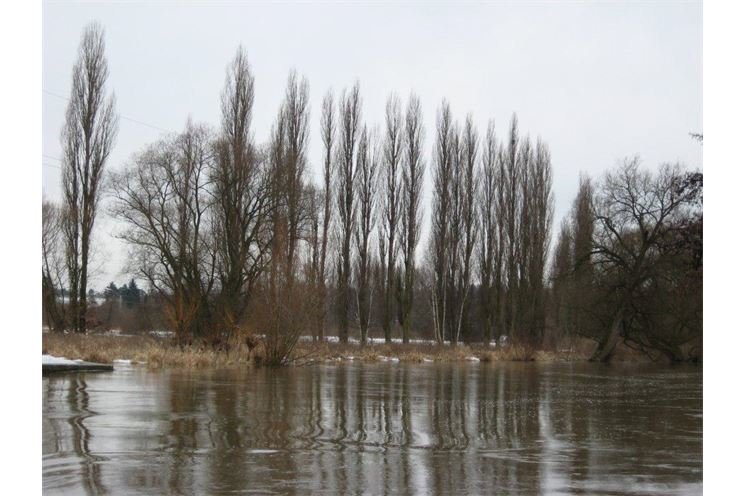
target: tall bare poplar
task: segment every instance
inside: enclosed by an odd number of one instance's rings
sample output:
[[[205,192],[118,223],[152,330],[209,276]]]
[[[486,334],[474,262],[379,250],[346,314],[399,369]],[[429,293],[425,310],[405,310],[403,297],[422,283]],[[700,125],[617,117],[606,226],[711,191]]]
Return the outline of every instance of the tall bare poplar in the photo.
[[[572,264],[572,234],[570,221],[565,218],[562,222],[554,253],[551,271],[555,332],[553,337],[556,342],[561,341],[575,331],[572,320],[572,314],[574,310],[573,298],[574,292],[574,276]]]
[[[503,194],[502,201],[503,207],[505,243],[506,309],[505,319],[506,323],[506,329],[510,337],[514,337],[517,330],[519,273],[518,267],[519,247],[519,222],[521,198],[520,193],[520,185],[519,142],[517,122],[517,117],[513,113],[505,149],[503,164]]]
[[[308,134],[310,113],[309,102],[309,86],[306,78],[299,79],[297,74],[293,69],[288,78],[285,100],[283,104],[284,120],[286,128],[286,157],[283,192],[287,211],[288,235],[287,258],[287,274],[293,274],[295,269],[298,246],[301,234],[301,225],[304,217],[303,206],[303,198],[307,159]]]
[[[322,211],[322,229],[319,259],[319,299],[317,311],[320,313],[316,323],[316,338],[323,338],[324,332],[327,301],[327,270],[328,250],[330,238],[329,233],[331,226],[332,182],[334,144],[336,129],[336,124],[334,114],[333,95],[330,89],[325,96],[322,104],[321,119],[321,134],[324,152],[323,163],[323,185],[321,194],[323,206]]]
[[[271,242],[271,225],[269,217],[271,205],[270,182],[262,157],[255,148],[250,130],[254,97],[254,81],[245,50],[240,46],[228,69],[222,97],[222,132],[217,146],[218,154],[212,173],[218,253],[220,289],[219,306],[225,332],[232,332],[238,327],[245,311],[253,285],[263,270]]]
[[[462,137],[459,125],[457,121],[453,124],[450,139],[450,145],[452,162],[450,182],[451,186],[448,194],[450,195],[449,208],[447,217],[446,242],[447,261],[445,311],[445,337],[452,345],[456,343],[457,333],[460,320],[460,302],[462,301],[461,280],[463,238],[460,234],[463,227],[462,223],[463,219],[462,215],[464,191],[461,179],[463,172],[463,156]]]
[[[432,202],[432,223],[430,243],[430,252],[433,274],[431,303],[433,311],[434,336],[437,343],[442,343],[445,338],[446,320],[448,316],[446,310],[448,282],[450,227],[451,194],[453,165],[452,146],[453,127],[449,103],[443,100],[437,115],[436,124],[436,134],[433,155],[433,170],[434,188]]]
[[[593,195],[593,186],[589,177],[582,175],[580,179],[579,189],[572,207],[571,231],[572,247],[572,277],[573,281],[571,299],[572,309],[570,315],[572,325],[576,333],[583,335],[588,334],[589,321],[588,316],[591,310],[587,305],[591,301],[590,294],[592,293],[593,267],[591,258],[594,228],[594,223],[592,207]]]
[[[390,95],[386,105],[386,120],[385,124],[383,148],[382,174],[384,183],[381,188],[382,194],[380,236],[380,257],[383,279],[383,310],[382,323],[386,342],[391,342],[391,328],[394,317],[394,305],[396,269],[398,257],[397,234],[397,228],[399,224],[401,197],[401,186],[400,165],[404,149],[404,125],[400,101],[397,95]]]
[[[420,99],[412,94],[409,99],[406,114],[404,130],[403,170],[401,184],[402,190],[400,244],[403,255],[404,274],[400,302],[402,318],[402,337],[404,343],[408,343],[412,325],[413,299],[416,269],[416,250],[419,240],[421,228],[421,193],[425,164],[423,153],[424,131]]]
[[[459,213],[461,218],[459,223],[460,231],[453,231],[462,242],[457,254],[458,266],[458,291],[459,301],[455,310],[458,316],[457,326],[455,330],[455,342],[457,342],[466,331],[469,310],[474,246],[476,246],[478,213],[477,204],[480,187],[477,171],[478,145],[478,134],[470,114],[466,119],[461,140],[461,163],[462,170],[459,175],[459,185],[461,205]]]
[[[537,347],[542,343],[545,330],[545,271],[548,254],[553,216],[552,172],[550,154],[544,142],[537,139],[534,152],[530,156],[526,172],[528,177],[527,183],[528,189],[524,193],[524,201],[529,212],[525,228],[528,234],[524,251],[526,260],[525,267],[527,286],[527,312],[531,319],[527,323],[527,329],[530,333],[529,338]]]
[[[358,200],[357,218],[354,232],[357,258],[357,302],[361,343],[366,344],[370,318],[371,300],[370,278],[371,274],[371,238],[375,228],[377,203],[378,161],[375,138],[364,126],[361,132],[357,154],[357,175],[355,187]]]
[[[499,250],[501,239],[499,230],[500,204],[500,152],[494,128],[494,122],[490,121],[488,125],[481,156],[481,167],[482,187],[480,191],[479,206],[480,211],[478,263],[479,267],[481,312],[483,321],[482,339],[486,344],[493,339],[496,326],[496,318],[499,311],[498,291],[501,284],[501,262]]]
[[[355,83],[350,91],[344,91],[340,97],[339,106],[338,139],[336,165],[336,186],[338,217],[337,229],[339,242],[337,268],[338,292],[339,332],[340,341],[347,343],[349,334],[349,316],[351,305],[352,247],[352,238],[355,226],[356,210],[355,189],[354,185],[357,168],[355,160],[359,143],[361,112],[361,102],[359,92],[359,83]]]
[[[73,69],[71,94],[61,135],[62,148],[63,230],[66,248],[66,261],[70,290],[70,308],[72,316],[72,325],[75,331],[84,332],[86,328],[88,270],[90,260],[92,235],[100,198],[100,190],[105,166],[114,144],[118,127],[118,119],[114,109],[114,96],[106,96],[106,83],[109,73],[105,52],[104,30],[98,23],[92,23],[85,28],[79,48],[78,57]]]

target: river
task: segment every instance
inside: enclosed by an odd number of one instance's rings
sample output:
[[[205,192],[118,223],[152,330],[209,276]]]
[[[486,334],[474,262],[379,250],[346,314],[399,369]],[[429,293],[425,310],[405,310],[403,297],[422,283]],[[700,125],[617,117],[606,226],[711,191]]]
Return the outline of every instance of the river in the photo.
[[[42,378],[43,494],[593,494],[702,494],[702,368],[693,366],[508,363],[486,364],[374,364],[344,363],[275,369],[229,370],[148,370],[143,367],[123,367],[112,372],[55,374]]]

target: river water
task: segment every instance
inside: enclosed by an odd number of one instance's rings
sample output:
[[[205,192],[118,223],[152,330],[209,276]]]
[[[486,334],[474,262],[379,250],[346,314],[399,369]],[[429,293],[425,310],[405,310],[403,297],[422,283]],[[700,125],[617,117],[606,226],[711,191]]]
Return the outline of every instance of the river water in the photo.
[[[43,378],[43,489],[45,494],[594,494],[702,494],[702,368],[632,365],[506,363],[500,364],[344,364],[272,369],[209,371],[150,371],[141,367],[124,367],[111,372],[51,375]]]

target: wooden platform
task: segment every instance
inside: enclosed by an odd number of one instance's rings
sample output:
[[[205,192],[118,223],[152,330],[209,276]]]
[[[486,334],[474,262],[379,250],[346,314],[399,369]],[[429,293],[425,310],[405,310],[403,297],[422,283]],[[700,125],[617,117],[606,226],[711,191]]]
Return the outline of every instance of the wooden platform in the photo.
[[[56,363],[42,364],[42,374],[61,372],[88,371],[113,371],[114,369],[113,364],[104,364],[89,362],[77,362],[75,363],[62,363],[58,364]]]

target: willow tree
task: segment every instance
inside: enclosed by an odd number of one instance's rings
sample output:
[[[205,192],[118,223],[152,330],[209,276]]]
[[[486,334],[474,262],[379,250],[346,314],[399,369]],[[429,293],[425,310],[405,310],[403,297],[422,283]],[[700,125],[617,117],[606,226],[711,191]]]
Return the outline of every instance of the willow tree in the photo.
[[[130,248],[130,271],[135,272],[156,290],[164,303],[165,314],[179,341],[188,342],[195,338],[206,338],[215,328],[210,300],[216,277],[216,247],[213,234],[212,214],[213,200],[210,189],[209,171],[214,164],[213,135],[209,128],[189,122],[182,133],[164,138],[137,153],[124,169],[112,176],[112,215],[123,224],[123,229],[118,235]]]
[[[683,182],[684,174],[678,165],[663,164],[655,175],[641,168],[638,158],[626,159],[619,168],[606,174],[598,186],[593,205],[594,229],[592,257],[595,268],[600,272],[598,276],[609,282],[609,297],[613,304],[613,310],[609,325],[601,336],[597,348],[590,359],[597,361],[608,360],[623,335],[625,327],[634,311],[635,296],[644,290],[646,285],[653,284],[659,269],[666,263],[665,238],[676,221],[698,192],[697,188],[686,188]]]
[[[85,28],[79,48],[77,60],[73,68],[71,93],[65,116],[65,122],[61,133],[62,155],[62,184],[63,196],[62,231],[65,243],[66,263],[70,293],[70,309],[73,330],[84,333],[86,327],[88,271],[91,255],[93,229],[97,215],[104,170],[113,147],[117,133],[118,123],[113,95],[107,97],[106,84],[109,74],[108,64],[105,54],[104,30],[98,23],[92,23]]]
[[[66,320],[64,300],[58,303],[57,292],[63,289],[64,266],[60,246],[60,223],[61,219],[59,206],[52,202],[45,199],[42,204],[42,306],[46,324],[52,332],[60,332],[64,331]]]

